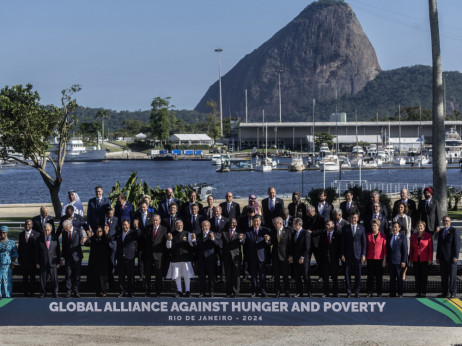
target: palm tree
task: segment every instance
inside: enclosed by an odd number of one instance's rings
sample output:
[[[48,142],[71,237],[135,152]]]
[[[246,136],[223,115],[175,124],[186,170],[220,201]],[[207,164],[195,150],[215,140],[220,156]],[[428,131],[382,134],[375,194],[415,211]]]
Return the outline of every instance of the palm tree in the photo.
[[[101,110],[98,110],[95,116],[95,119],[101,118],[102,124],[102,137],[101,144],[103,144],[104,140],[104,121],[105,117],[107,119],[109,118],[109,114],[107,110],[103,109],[99,109]]]
[[[437,0],[429,0],[429,13],[431,36],[433,71],[433,83],[432,92],[433,96],[432,117],[433,126],[432,127],[432,139],[433,157],[432,161],[433,167],[433,185],[435,193],[435,198],[439,204],[443,215],[447,215],[447,189],[446,168],[445,145],[444,113],[443,100],[443,88],[442,67],[440,47],[439,29],[437,5]]]

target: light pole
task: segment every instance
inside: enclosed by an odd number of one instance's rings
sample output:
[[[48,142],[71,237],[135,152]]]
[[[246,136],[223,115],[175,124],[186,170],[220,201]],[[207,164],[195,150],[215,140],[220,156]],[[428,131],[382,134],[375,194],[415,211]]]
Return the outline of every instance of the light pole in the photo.
[[[282,122],[282,110],[281,93],[281,77],[280,79],[281,74],[283,71],[282,69],[278,69],[277,71],[278,75],[278,84],[279,102],[279,114],[280,122]]]
[[[222,102],[222,95],[221,76],[221,72],[220,57],[220,53],[224,50],[220,48],[213,50],[218,53],[218,57],[219,77],[219,92],[220,112],[220,131],[222,139],[223,137],[223,129]]]

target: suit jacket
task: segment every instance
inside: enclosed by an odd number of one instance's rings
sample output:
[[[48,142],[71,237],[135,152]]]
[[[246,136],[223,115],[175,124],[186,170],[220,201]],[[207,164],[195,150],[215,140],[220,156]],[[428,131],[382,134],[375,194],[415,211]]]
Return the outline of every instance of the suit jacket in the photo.
[[[390,234],[387,239],[387,260],[388,264],[392,264],[397,265],[401,263],[407,263],[408,255],[408,249],[407,240],[406,236],[404,232],[399,232],[397,235],[397,239],[391,245],[391,241],[394,235]]]
[[[426,231],[432,234],[436,231],[436,228],[440,226],[440,224],[442,217],[441,210],[438,202],[433,198],[431,198],[428,208],[426,205],[426,200],[422,200],[419,202],[418,213],[420,217],[420,220],[426,222]]]
[[[105,225],[109,225],[109,230],[108,235],[110,242],[109,244],[111,248],[115,248],[116,244],[116,238],[117,234],[121,232],[121,231],[118,218],[114,216],[114,217],[108,219],[107,220],[105,216],[101,221],[101,222],[100,226],[104,227]]]
[[[438,234],[438,240],[436,258],[440,260],[450,261],[454,258],[459,258],[460,244],[460,238],[459,233],[454,227],[450,226],[445,236],[443,227]]]
[[[262,209],[264,222],[266,227],[273,228],[273,224],[272,220],[276,217],[282,217],[283,215],[284,201],[280,198],[276,198],[276,202],[273,210],[272,212],[269,208],[269,198],[266,198],[262,200],[262,206],[261,204]]]
[[[183,203],[180,208],[179,212],[182,219],[185,220],[189,217],[191,216],[190,205],[190,201]],[[198,214],[201,215],[203,214],[203,207],[202,203],[196,201],[195,203],[199,206],[199,209]]]
[[[227,262],[228,261],[236,262],[240,263],[242,260],[241,246],[241,242],[239,239],[239,231],[240,230],[236,229],[231,239],[230,237],[230,233],[229,229],[226,229],[222,232],[220,241],[221,243],[223,261]]]
[[[72,224],[74,228],[78,228],[78,229],[82,228],[86,229],[87,228],[87,224],[84,221],[83,217],[80,215],[74,213],[72,220]],[[57,237],[59,237],[63,231],[63,222],[68,219],[65,215],[61,217],[60,218],[60,222],[56,233]]]
[[[143,251],[143,256],[145,259],[153,259],[158,261],[162,260],[164,255],[166,252],[167,230],[166,226],[159,225],[155,234],[153,226],[145,230],[140,232],[140,236],[138,241]]]
[[[332,205],[327,202],[326,201],[323,209],[321,214],[319,211],[319,203],[315,205],[316,212],[321,215],[324,219],[325,223],[326,222],[329,220],[333,220],[333,213],[334,209]]]
[[[222,209],[222,216],[223,216],[229,219],[233,218],[237,218],[235,219],[239,220],[241,214],[240,213],[240,205],[237,203],[233,201],[231,204],[229,212],[228,211],[228,204],[227,202],[223,202],[219,205]]]
[[[289,215],[292,217],[297,217],[302,218],[302,220],[306,217],[307,213],[307,208],[305,203],[301,202],[297,205],[293,202],[288,205]]]
[[[342,254],[348,262],[356,261],[359,262],[362,256],[366,257],[366,233],[364,227],[358,224],[356,226],[356,233],[353,237],[352,228],[352,224],[345,226],[342,230],[342,247],[341,245]]]
[[[270,229],[263,227],[259,227],[257,234],[253,228],[249,229],[246,233],[243,241],[244,247],[244,253],[245,259],[249,262],[254,262],[258,261],[263,263],[267,262],[270,258],[270,248],[271,242],[267,243],[264,238],[265,235],[270,235]]]
[[[418,241],[418,233],[412,233],[410,240],[409,261],[416,262],[420,259],[420,262],[433,261],[433,244],[432,237],[428,232],[424,232],[420,241]]]
[[[319,238],[319,251],[321,255],[322,262],[325,264],[339,265],[339,260],[341,256],[341,247],[342,243],[341,236],[341,232],[334,230],[331,239],[330,243],[328,242],[327,231],[325,230],[321,234]]]
[[[339,232],[341,235],[342,230],[344,226],[349,225],[349,222],[342,218],[340,221],[335,220],[334,223],[335,226],[334,231]]]
[[[210,230],[205,239],[204,238],[203,232],[196,236],[196,241],[193,241],[193,245],[196,249],[197,258],[200,263],[204,263],[209,266],[216,266],[217,262],[217,256],[219,249],[220,244],[218,240],[216,234],[213,241],[210,235]]]
[[[131,226],[134,219],[134,208],[132,204],[126,201],[123,207],[123,209],[121,204],[117,203],[115,207],[114,214],[118,219],[121,223],[125,220],[128,220]]]
[[[305,229],[301,229],[299,234],[297,238],[297,231],[294,230],[292,237],[292,254],[294,263],[298,263],[298,260],[303,257],[305,261],[310,261],[309,256],[310,251],[311,247],[311,235]]]
[[[217,222],[216,218],[211,219],[210,221],[211,225],[211,229],[213,232],[220,233],[226,228],[228,227],[228,218],[223,217],[223,214],[220,219],[217,227],[216,222]]]
[[[283,223],[284,227],[288,227],[292,228],[293,218],[293,216],[289,215],[287,219],[284,219],[283,217]]]
[[[166,217],[162,220],[162,225],[166,227],[168,233],[172,233],[175,229],[175,223],[177,220],[181,220],[181,219],[177,213],[174,217],[171,217],[170,215]]]
[[[148,211],[146,216],[146,220],[145,224],[143,224],[142,217],[142,213],[140,212],[136,213],[134,219],[134,220],[138,220],[138,229],[139,227],[141,233],[145,232],[146,231],[150,231],[150,230],[153,226],[153,221],[154,213]]]
[[[271,237],[272,249],[271,253],[273,261],[284,261],[288,260],[289,256],[291,256],[292,250],[292,229],[288,227],[283,227],[281,231],[280,238],[278,236],[280,231],[274,228],[271,232]]]
[[[62,237],[62,255],[64,258],[67,266],[71,262],[78,262],[82,260],[83,256],[81,245],[81,240],[83,237],[82,230],[79,228],[73,227],[72,232],[72,236],[69,240],[69,233],[66,231],[63,232]]]
[[[166,199],[161,200],[158,206],[159,216],[160,214],[161,218],[165,218],[169,216],[169,209],[168,209],[170,205],[171,204],[174,203],[178,205],[178,210],[179,212],[180,204],[180,203],[178,199],[174,198],[172,198],[172,200],[170,204],[169,205]]]
[[[105,212],[106,208],[111,206],[110,200],[106,197],[102,197],[101,202],[98,202],[97,198],[95,197],[90,199],[88,203],[87,214],[87,222],[94,232],[95,232],[97,226],[103,221],[100,220],[105,218]]]
[[[350,216],[355,213],[359,215],[360,214],[360,210],[358,204],[353,199],[351,202],[350,208],[348,208],[347,201],[344,201],[340,203],[340,208],[342,211],[342,218],[346,219],[344,220],[349,220]]]
[[[362,216],[361,219],[363,220],[363,224],[365,224],[367,220],[372,220],[372,216],[374,212],[371,202],[370,204],[366,205],[361,215]],[[379,202],[380,206],[380,214],[384,214],[383,215],[387,220],[388,218],[388,213],[387,208],[383,203]]]
[[[37,239],[36,246],[36,252],[35,250],[36,258],[36,264],[40,264],[40,269],[55,268],[60,263],[61,253],[60,249],[59,240],[56,236],[52,234],[49,246],[47,249],[45,237],[46,236],[42,235]]]
[[[195,225],[194,223],[193,225],[192,219],[192,215],[186,218],[183,218],[184,224],[184,229],[192,233],[199,234],[201,231],[202,233],[201,224],[203,220],[204,222],[204,218],[202,215],[198,214],[197,213]]]
[[[204,216],[204,219],[210,221],[214,216],[215,218],[215,213],[213,211],[213,207],[211,208],[207,206],[205,207],[204,207],[202,211],[202,215]]]
[[[137,245],[137,241],[139,237],[139,231],[131,229],[127,232],[124,240],[123,236],[123,232],[119,233],[116,238],[117,242],[116,257],[117,261],[130,260],[134,260],[136,252]]]
[[[379,232],[376,239],[372,233],[368,233],[366,236],[366,259],[371,260],[378,260],[376,259],[382,260],[387,254],[386,249],[387,249],[386,245],[387,245],[385,233]]]
[[[36,253],[35,255],[36,247],[36,242],[40,235],[40,233],[33,230],[30,231],[30,235],[26,244],[25,231],[24,229],[23,231],[19,233],[18,240],[19,240],[18,249],[18,261],[21,266],[30,267],[35,267],[36,261]]]
[[[320,234],[325,231],[325,222],[323,217],[317,213],[312,217],[307,215],[306,221],[304,223],[304,228],[311,231],[311,248],[313,248],[317,249],[318,247]]]
[[[248,231],[248,229],[252,226],[249,226],[249,221],[251,222],[248,218],[247,216],[242,216],[238,221],[238,228],[240,232],[244,233]],[[262,224],[263,226],[263,223]]]
[[[390,233],[388,225],[388,221],[386,217],[381,213],[379,213],[377,217],[378,217],[377,220],[381,222],[380,223],[379,232],[384,233],[386,236]],[[371,223],[373,219],[373,215],[368,215],[363,224],[366,230],[366,234],[372,232],[372,228]]]
[[[408,198],[407,203],[408,208],[408,212],[407,215],[411,218],[412,222],[412,226],[415,227],[418,218],[416,202]],[[399,204],[403,201],[400,199],[396,201],[395,200],[393,207],[392,217],[394,218],[399,212]]]
[[[33,225],[32,229],[37,232],[41,234],[44,234],[44,231],[43,226],[41,222],[41,215],[38,215],[32,218]],[[45,219],[46,221],[44,222],[51,224],[52,226],[52,234],[56,233],[55,232],[55,229],[54,220],[51,216],[47,216]]]

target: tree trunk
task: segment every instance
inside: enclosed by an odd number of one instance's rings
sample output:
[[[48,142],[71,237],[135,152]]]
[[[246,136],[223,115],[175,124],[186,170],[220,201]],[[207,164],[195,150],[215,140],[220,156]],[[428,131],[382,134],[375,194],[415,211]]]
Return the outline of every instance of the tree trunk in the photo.
[[[44,181],[49,190],[50,195],[52,204],[53,206],[55,217],[59,218],[61,216],[62,206],[60,201],[59,194],[61,183],[62,182],[58,180],[59,178],[56,179],[55,182],[51,182],[47,177],[41,174],[42,178]]]
[[[432,141],[433,157],[432,161],[433,169],[433,176],[434,198],[438,201],[443,215],[447,215],[447,191],[446,168],[445,145],[444,109],[443,104],[443,88],[442,67],[440,47],[439,30],[437,4],[437,0],[429,0],[429,12],[431,36],[433,71],[433,83],[432,92],[433,96],[432,115]]]

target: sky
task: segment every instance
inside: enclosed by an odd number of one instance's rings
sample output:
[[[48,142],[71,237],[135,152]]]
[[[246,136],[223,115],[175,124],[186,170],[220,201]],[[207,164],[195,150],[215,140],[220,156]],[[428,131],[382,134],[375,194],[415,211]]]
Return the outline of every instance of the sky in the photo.
[[[207,90],[218,78],[218,54],[213,51],[220,47],[221,74],[225,74],[247,54],[260,46],[299,14],[313,0],[198,0],[78,0],[20,0],[16,1],[0,0],[0,38],[3,48],[0,57],[0,86],[31,83],[40,94],[42,104],[60,104],[60,91],[77,83],[83,88],[76,96],[79,105],[117,110],[149,110],[153,98],[170,96],[172,104],[178,109],[193,109]],[[431,65],[431,48],[427,0],[349,0],[365,32],[375,49],[382,69],[386,70],[420,64]],[[462,22],[459,17],[462,12],[462,0],[439,0],[440,32],[443,70],[462,71]]]

